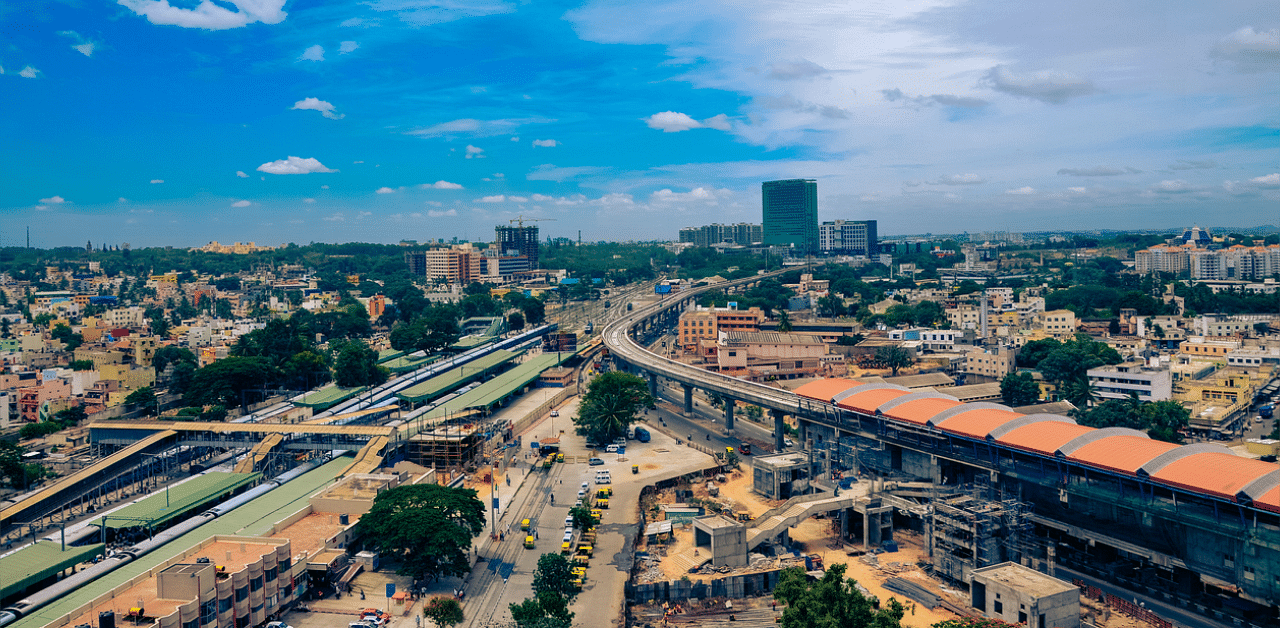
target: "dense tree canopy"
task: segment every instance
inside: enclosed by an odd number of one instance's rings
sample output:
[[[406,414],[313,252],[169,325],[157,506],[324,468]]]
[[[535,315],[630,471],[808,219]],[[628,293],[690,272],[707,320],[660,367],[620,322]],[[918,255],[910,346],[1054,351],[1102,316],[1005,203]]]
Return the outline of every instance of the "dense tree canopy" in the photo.
[[[467,555],[473,537],[484,530],[485,507],[473,489],[451,488],[435,484],[400,485],[375,497],[372,508],[359,520],[357,530],[366,543],[379,547],[383,553],[401,561],[397,573],[431,581],[448,576],[463,576],[471,570]]]
[[[1084,409],[1077,413],[1077,422],[1083,425],[1100,428],[1111,427],[1124,427],[1144,431],[1153,439],[1176,443],[1183,443],[1181,431],[1189,425],[1190,411],[1176,401],[1142,402],[1134,395],[1127,399],[1114,399],[1108,400],[1092,408]]]
[[[347,387],[366,386],[375,386],[387,381],[390,372],[377,364],[378,352],[369,347],[360,341],[346,341],[335,347],[334,371],[335,381],[339,386]]]
[[[647,383],[640,377],[626,373],[614,371],[599,375],[590,382],[574,421],[577,426],[577,433],[585,437],[589,443],[607,443],[618,437],[624,436],[631,424],[638,420],[637,412],[643,408],[651,407],[655,401],[649,392]]]
[[[1000,387],[1003,403],[1011,407],[1017,407],[1035,404],[1039,400],[1040,392],[1039,385],[1034,379],[1031,373],[1025,372],[1009,373],[1002,379]]]
[[[880,608],[855,588],[855,581],[844,577],[847,565],[835,564],[829,567],[821,579],[811,582],[802,568],[789,568],[782,571],[773,596],[786,605],[780,624],[782,628],[899,628],[906,609],[893,597]]]
[[[210,364],[194,372],[185,393],[185,402],[189,405],[222,405],[228,407],[237,407],[250,400],[243,394],[247,391],[262,388],[278,378],[279,370],[270,364],[266,357],[228,357]]]

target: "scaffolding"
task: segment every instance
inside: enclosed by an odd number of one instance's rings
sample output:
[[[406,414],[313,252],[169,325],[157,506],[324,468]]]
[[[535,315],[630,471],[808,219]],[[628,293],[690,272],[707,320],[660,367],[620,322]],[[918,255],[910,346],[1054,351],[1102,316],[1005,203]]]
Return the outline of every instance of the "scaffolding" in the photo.
[[[423,430],[409,439],[407,451],[408,460],[425,467],[453,472],[473,464],[483,453],[484,434],[479,423],[460,423],[453,425],[439,425],[433,428]]]
[[[993,501],[967,495],[934,501],[930,518],[929,549],[935,572],[953,581],[969,584],[973,570],[1011,560],[1018,560],[1025,551],[1022,540],[1029,537],[1029,522],[1024,504],[1016,500]]]

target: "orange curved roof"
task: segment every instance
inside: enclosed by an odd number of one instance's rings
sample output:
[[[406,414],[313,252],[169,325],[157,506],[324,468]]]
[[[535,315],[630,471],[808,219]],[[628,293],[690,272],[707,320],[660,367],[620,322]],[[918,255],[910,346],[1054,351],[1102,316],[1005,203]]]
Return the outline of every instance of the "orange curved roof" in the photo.
[[[1177,448],[1179,445],[1132,435],[1114,435],[1083,445],[1068,457],[1069,459],[1103,469],[1135,476],[1138,469],[1160,455]]]
[[[946,419],[936,425],[939,429],[972,438],[983,439],[994,429],[1008,422],[1024,415],[1010,410],[1006,410],[987,408],[981,408],[960,413]]]
[[[1016,428],[996,440],[1000,443],[1012,447],[1038,453],[1049,456],[1053,456],[1056,450],[1072,440],[1095,429],[1069,422],[1051,421],[1041,421]]]
[[[1205,493],[1234,501],[1239,491],[1258,478],[1276,470],[1275,464],[1222,452],[1203,452],[1177,459],[1151,475],[1152,480],[1180,488]]]
[[[863,384],[863,382],[840,378],[832,378],[813,381],[805,384],[794,390],[795,394],[799,396],[830,403],[833,397],[841,392]]]
[[[1275,487],[1253,502],[1254,506],[1274,512],[1280,513],[1280,487]]]
[[[927,424],[928,420],[944,410],[963,404],[955,399],[939,398],[922,398],[902,403],[884,412],[884,416],[921,425]]]
[[[879,406],[893,399],[910,393],[910,390],[893,388],[874,388],[874,389],[858,392],[842,400],[835,405],[839,407],[856,411],[872,415]]]

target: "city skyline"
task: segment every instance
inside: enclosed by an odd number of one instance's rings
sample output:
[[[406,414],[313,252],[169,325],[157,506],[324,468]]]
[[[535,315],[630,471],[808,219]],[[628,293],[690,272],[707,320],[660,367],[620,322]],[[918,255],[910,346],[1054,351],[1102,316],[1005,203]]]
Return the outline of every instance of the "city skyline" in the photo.
[[[267,244],[449,238],[483,241],[515,215],[557,219],[541,225],[544,236],[591,240],[670,240],[682,225],[761,221],[760,183],[769,179],[819,179],[818,220],[877,220],[882,234],[1119,229],[1182,224],[1275,225],[1280,194],[1280,114],[1280,22],[1264,1],[1170,7],[1163,3],[1012,7],[981,1],[850,8],[845,2],[805,6],[659,3],[648,7],[612,2],[535,4],[465,1],[444,6],[410,0],[308,5],[276,0],[222,4],[124,0],[115,5],[40,5],[0,14],[11,36],[0,56],[0,93],[6,148],[0,161],[0,230],[5,245],[21,245],[28,225],[36,247],[75,246],[87,240],[142,246],[197,246],[213,241]]]

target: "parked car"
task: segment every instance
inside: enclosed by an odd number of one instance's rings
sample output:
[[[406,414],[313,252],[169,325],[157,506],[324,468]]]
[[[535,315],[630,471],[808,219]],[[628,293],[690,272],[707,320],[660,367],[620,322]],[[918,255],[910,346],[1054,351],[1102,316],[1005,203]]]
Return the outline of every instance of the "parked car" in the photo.
[[[789,438],[785,438],[784,441],[785,446],[789,448],[795,446],[795,444],[793,440]]]
[[[620,445],[615,444],[611,444],[606,447],[606,453],[617,453]]]
[[[600,458],[589,458],[589,466],[596,466],[604,464],[604,460]]]
[[[549,413],[551,417],[557,417],[560,415],[559,414],[558,410],[553,410]]]

